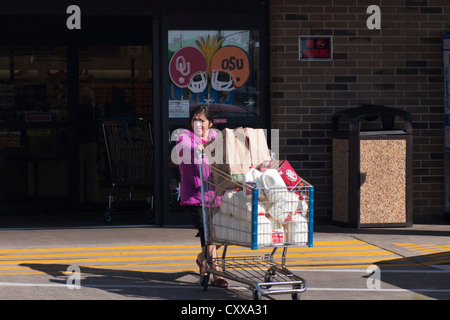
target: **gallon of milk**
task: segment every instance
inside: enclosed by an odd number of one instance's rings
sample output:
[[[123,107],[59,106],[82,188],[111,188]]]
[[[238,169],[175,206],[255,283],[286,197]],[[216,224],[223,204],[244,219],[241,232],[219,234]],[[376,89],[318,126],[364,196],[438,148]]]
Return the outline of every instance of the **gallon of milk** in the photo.
[[[285,241],[284,236],[284,231],[283,226],[279,223],[273,223],[272,226],[272,232],[271,236],[272,244],[275,245],[279,245],[284,244]]]
[[[215,214],[212,219],[215,232],[215,238],[218,239],[224,239],[224,233],[223,231],[224,229],[222,225],[222,215],[224,215],[224,214],[220,212],[216,214]]]
[[[231,216],[228,214],[224,214],[223,213],[221,222],[222,220],[223,234],[224,240],[233,241],[234,239],[233,221]]]
[[[272,223],[266,216],[265,212],[261,212],[259,213],[258,214],[258,229],[257,233],[258,235],[257,240],[258,246],[266,246],[271,244],[272,242]]]
[[[244,174],[243,180],[245,193],[246,197],[250,200],[252,197],[252,190],[256,188],[257,189],[261,189],[262,187],[261,181],[262,173],[258,170],[251,166],[248,171]]]
[[[234,203],[233,203],[235,195],[239,192],[238,191],[234,189],[229,189],[227,190],[226,190],[221,200],[220,209],[221,212],[223,213],[227,213],[229,214],[233,208]]]
[[[307,243],[308,239],[308,222],[306,218],[301,214],[294,214],[291,219],[283,224],[284,229],[286,238],[286,242],[291,245],[299,245]]]
[[[248,212],[246,199],[244,191],[243,190],[241,191],[235,191],[233,194],[228,206],[228,210],[230,214],[231,215],[239,220],[242,219],[251,219]]]
[[[271,201],[278,201],[280,196],[280,191],[287,190],[286,185],[284,181],[279,174],[276,169],[265,169],[261,176],[261,184],[265,191],[265,196]]]

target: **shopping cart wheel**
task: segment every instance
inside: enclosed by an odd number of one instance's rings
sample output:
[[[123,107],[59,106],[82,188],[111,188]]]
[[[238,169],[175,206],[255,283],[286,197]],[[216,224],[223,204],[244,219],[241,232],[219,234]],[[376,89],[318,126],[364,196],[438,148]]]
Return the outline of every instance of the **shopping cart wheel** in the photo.
[[[253,300],[262,300],[262,296],[260,292],[256,289],[254,289],[253,292]]]
[[[293,293],[291,294],[292,300],[300,300],[300,293]]]
[[[294,292],[296,293],[292,293],[291,296],[292,300],[300,300],[300,293],[298,292]],[[298,285],[297,286],[293,286],[293,288],[294,290],[302,288]]]
[[[147,211],[146,215],[146,219],[147,223],[151,224],[155,224],[154,210],[151,208]]]
[[[113,210],[110,206],[110,208],[107,208],[104,215],[104,220],[107,224],[108,223],[111,221],[112,217],[111,215],[112,215]]]
[[[269,269],[265,274],[264,278],[264,282],[273,282],[275,275],[275,271],[271,269]],[[269,285],[263,285],[265,286],[261,286],[265,289],[269,289],[273,286]]]
[[[200,279],[200,283],[202,291],[207,291],[210,277],[210,275],[208,272],[207,274],[201,275]]]

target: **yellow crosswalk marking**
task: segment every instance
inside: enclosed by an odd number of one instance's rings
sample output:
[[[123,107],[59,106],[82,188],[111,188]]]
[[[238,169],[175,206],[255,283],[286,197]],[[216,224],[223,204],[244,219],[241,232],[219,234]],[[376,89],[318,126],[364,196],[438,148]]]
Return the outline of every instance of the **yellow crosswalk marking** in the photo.
[[[146,272],[160,272],[199,271],[194,259],[200,251],[199,245],[142,245],[140,246],[99,246],[67,247],[53,248],[49,247],[41,248],[8,248],[0,249],[0,276],[17,275],[21,274],[28,275],[65,272],[64,267],[75,265],[90,272],[115,272],[119,271]],[[360,240],[348,240],[344,241],[327,241],[315,242],[313,248],[289,248],[287,255],[287,268],[320,268],[329,267],[338,268],[356,266],[360,267],[383,261],[387,261],[400,258],[391,252]],[[271,252],[272,248],[254,251],[249,249],[235,246],[229,246],[226,257],[235,256],[260,256]],[[274,257],[277,262],[281,255],[281,250]]]
[[[426,261],[423,261],[422,264],[427,265],[450,264],[450,245],[443,245],[425,244],[403,243],[393,243],[396,245],[414,252],[424,256],[430,260]]]

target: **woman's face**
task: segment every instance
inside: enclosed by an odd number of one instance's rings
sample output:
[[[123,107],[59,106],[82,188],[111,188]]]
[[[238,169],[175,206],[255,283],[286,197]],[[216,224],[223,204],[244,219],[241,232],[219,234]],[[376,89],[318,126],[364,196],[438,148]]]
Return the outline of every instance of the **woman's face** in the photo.
[[[208,136],[209,130],[212,126],[212,122],[209,121],[205,116],[204,112],[197,114],[192,118],[191,125],[193,131],[197,136],[206,138]]]

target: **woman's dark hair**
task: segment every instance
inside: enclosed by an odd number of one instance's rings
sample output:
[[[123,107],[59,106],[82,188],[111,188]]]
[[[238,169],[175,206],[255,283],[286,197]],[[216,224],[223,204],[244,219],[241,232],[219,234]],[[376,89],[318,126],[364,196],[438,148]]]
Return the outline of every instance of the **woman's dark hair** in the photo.
[[[212,113],[207,105],[197,105],[192,111],[191,109],[189,120],[189,128],[192,121],[192,119],[198,114],[204,113],[206,119],[212,123],[214,126],[214,118],[213,113]]]

